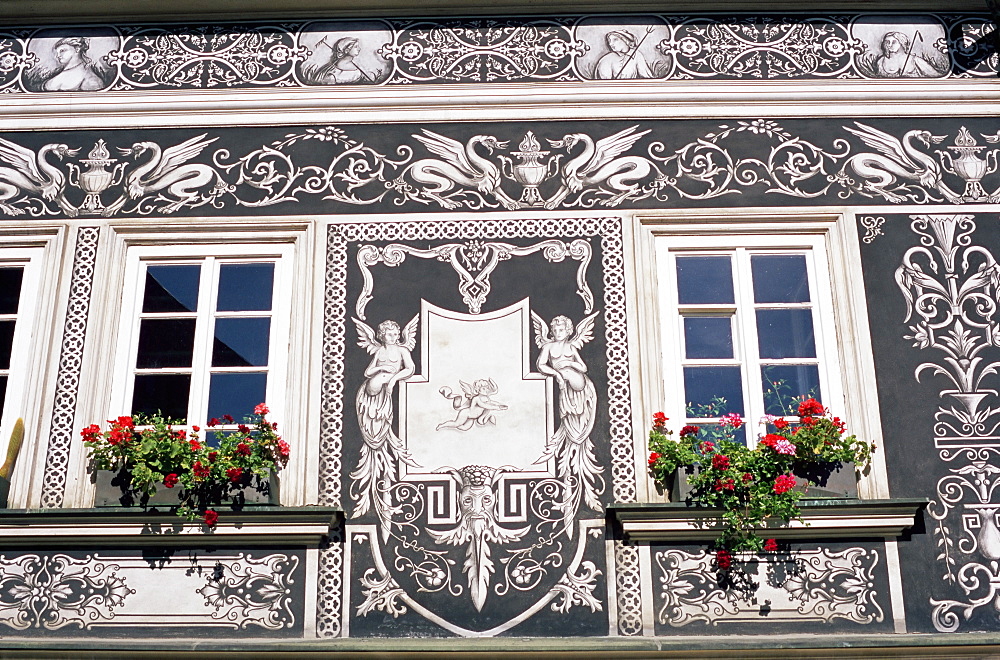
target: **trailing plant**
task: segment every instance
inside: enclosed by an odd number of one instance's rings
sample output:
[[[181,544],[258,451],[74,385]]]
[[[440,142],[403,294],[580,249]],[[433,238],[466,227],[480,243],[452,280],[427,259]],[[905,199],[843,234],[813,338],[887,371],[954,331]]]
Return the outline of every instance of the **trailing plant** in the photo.
[[[711,434],[713,439],[703,439],[706,434],[699,426],[690,425],[683,427],[675,440],[663,413],[656,413],[649,437],[649,469],[656,481],[665,487],[678,469],[687,469],[692,501],[698,505],[722,509],[722,531],[715,543],[717,553],[716,562],[720,570],[727,570],[734,551],[772,551],[778,548],[774,539],[763,539],[757,534],[768,520],[802,520],[798,501],[801,497],[793,471],[852,462],[862,469],[869,464],[875,446],[846,433],[846,424],[811,397],[799,403],[796,422],[783,417],[767,416],[762,421],[765,431],[753,449],[733,440],[733,433],[744,425],[744,421],[736,414],[725,415]]]
[[[131,489],[136,493],[154,495],[160,487],[176,489],[178,496],[177,514],[190,520],[201,518],[206,525],[215,526],[219,514],[209,507],[223,496],[246,487],[255,479],[268,479],[270,471],[277,471],[286,465],[289,457],[289,446],[277,433],[277,423],[267,422],[268,407],[263,402],[255,407],[255,412],[234,430],[213,430],[213,443],[203,443],[200,438],[201,427],[175,428],[181,423],[159,415],[123,417],[108,421],[109,429],[104,431],[94,423],[81,431],[84,443],[90,451],[94,470],[126,471],[131,479]],[[208,424],[209,428],[236,422],[227,414],[222,421],[213,417]]]

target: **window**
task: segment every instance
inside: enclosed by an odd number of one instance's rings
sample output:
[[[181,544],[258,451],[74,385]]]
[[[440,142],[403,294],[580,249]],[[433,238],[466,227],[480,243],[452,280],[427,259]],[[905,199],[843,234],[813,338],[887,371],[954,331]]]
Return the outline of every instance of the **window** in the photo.
[[[210,246],[211,254],[198,254],[195,247],[134,247],[128,250],[125,293],[121,336],[128,346],[114,398],[127,413],[158,413],[191,424],[205,425],[209,419],[231,415],[238,422],[263,400],[268,402],[276,419],[280,414],[287,364],[291,246]]]
[[[674,419],[683,419],[685,424],[713,425],[724,415],[736,413],[749,423],[737,433],[744,442],[754,442],[759,420],[766,415],[784,415],[793,411],[801,399],[810,396],[842,410],[828,269],[824,247],[820,238],[765,235],[739,237],[740,246],[725,245],[726,236],[676,236],[658,243],[658,257],[665,386]]]
[[[34,304],[38,299],[39,265],[42,248],[5,248],[0,251],[0,409],[4,443],[16,418],[25,416],[24,407],[25,380],[28,374],[31,351],[28,345],[33,334]]]

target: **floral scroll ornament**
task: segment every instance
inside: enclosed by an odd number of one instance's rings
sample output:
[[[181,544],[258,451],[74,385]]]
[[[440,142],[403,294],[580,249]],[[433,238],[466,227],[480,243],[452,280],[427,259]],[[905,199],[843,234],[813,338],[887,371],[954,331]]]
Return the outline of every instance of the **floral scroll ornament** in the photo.
[[[909,333],[905,336],[918,350],[935,349],[941,358],[921,363],[915,370],[917,380],[925,373],[943,377],[948,386],[939,393],[952,403],[942,403],[935,414],[934,439],[941,460],[949,465],[947,474],[938,480],[935,497],[926,509],[934,523],[933,532],[944,581],[962,590],[962,598],[930,598],[932,623],[939,632],[955,632],[979,610],[995,603],[1000,595],[1000,529],[996,523],[1000,505],[996,500],[1000,479],[1000,409],[995,405],[997,390],[985,386],[986,378],[1000,374],[1000,361],[989,360],[987,355],[1000,346],[1000,323],[997,318],[1000,266],[988,249],[971,244],[976,225],[972,215],[913,215],[911,225],[921,244],[906,251],[895,278],[906,302]]]
[[[0,624],[19,630],[42,627],[46,630],[59,630],[69,625],[88,630],[96,623],[114,620],[116,608],[123,606],[126,598],[135,593],[117,573],[120,567],[115,564],[101,562],[93,555],[79,559],[63,554],[45,555],[29,554],[9,557],[0,556]]]

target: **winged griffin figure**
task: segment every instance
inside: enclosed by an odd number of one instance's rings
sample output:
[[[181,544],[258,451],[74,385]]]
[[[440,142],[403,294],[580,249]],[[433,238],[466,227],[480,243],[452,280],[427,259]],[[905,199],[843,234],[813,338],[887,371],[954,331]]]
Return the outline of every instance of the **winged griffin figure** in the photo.
[[[80,149],[71,149],[65,144],[50,144],[43,146],[37,153],[0,137],[0,160],[14,167],[0,166],[0,210],[12,216],[19,215],[25,211],[12,205],[8,201],[26,193],[33,193],[48,201],[54,201],[67,216],[74,217],[78,214],[78,209],[65,198],[66,175],[47,160],[51,153],[61,160],[68,156],[75,156]]]
[[[604,183],[616,193],[601,203],[607,206],[616,206],[626,200],[636,196],[639,191],[637,183],[655,170],[655,166],[646,158],[639,156],[620,156],[651,130],[636,132],[637,125],[596,141],[584,133],[567,134],[560,140],[547,140],[552,148],[565,148],[569,153],[578,144],[583,144],[583,150],[576,156],[568,160],[561,168],[562,186],[543,204],[547,210],[555,209],[572,193],[577,193],[586,188]]]
[[[393,524],[392,515],[398,510],[392,505],[390,489],[398,478],[398,461],[418,467],[393,430],[393,392],[397,383],[414,374],[415,368],[411,355],[416,342],[418,315],[414,317],[401,331],[396,321],[386,320],[379,324],[377,331],[358,319],[353,319],[357,330],[358,346],[365,349],[373,358],[364,373],[365,379],[356,396],[356,408],[359,426],[364,441],[357,467],[349,474],[352,480],[351,495],[356,504],[352,517],[360,517],[373,508],[379,520],[383,541],[387,540]]]
[[[427,530],[437,543],[456,546],[467,544],[466,557],[462,570],[467,576],[471,597],[477,610],[481,612],[488,594],[491,576],[495,571],[495,566],[491,558],[490,544],[507,544],[518,540],[526,534],[530,527],[512,530],[501,527],[497,522],[495,509],[497,498],[493,488],[505,472],[514,469],[508,466],[497,468],[485,466],[465,466],[460,470],[453,468],[443,468],[438,472],[449,472],[459,488],[458,498],[459,518],[457,526],[450,530],[442,532]]]
[[[555,377],[559,388],[559,425],[536,464],[555,456],[558,477],[563,486],[563,499],[557,506],[561,510],[564,531],[572,539],[574,518],[583,500],[590,509],[600,512],[604,510],[598,498],[604,489],[602,470],[596,459],[591,434],[595,422],[597,403],[596,389],[587,375],[587,367],[580,355],[579,350],[593,338],[593,329],[598,312],[592,313],[579,322],[574,333],[574,324],[567,316],[556,316],[551,323],[551,331],[542,318],[532,311],[535,340],[540,352],[537,362],[538,372]]]
[[[162,150],[155,142],[137,142],[128,149],[118,149],[123,156],[131,156],[137,159],[147,152],[151,154],[150,160],[127,175],[124,192],[120,198],[105,208],[102,215],[109,217],[117,213],[129,202],[135,202],[153,193],[166,190],[167,197],[160,195],[158,200],[171,201],[160,209],[164,213],[173,213],[185,206],[198,206],[212,198],[211,194],[205,195],[200,192],[207,185],[218,179],[218,173],[209,165],[187,162],[197,156],[210,144],[219,138],[205,139],[207,134],[203,134]]]
[[[491,154],[496,149],[507,148],[508,141],[501,142],[495,136],[481,135],[474,136],[464,145],[451,138],[424,129],[421,135],[413,134],[414,138],[424,144],[431,153],[438,155],[442,159],[428,158],[415,161],[406,169],[414,181],[429,187],[422,188],[413,199],[427,203],[424,199],[437,202],[446,209],[457,209],[461,204],[450,198],[454,195],[446,194],[457,186],[476,189],[480,194],[495,197],[507,210],[517,210],[520,205],[500,188],[502,176],[500,168],[494,163],[481,156],[475,149],[481,144]]]
[[[875,149],[878,153],[869,152],[856,154],[848,159],[839,173],[839,178],[843,180],[849,176],[848,171],[862,181],[847,186],[865,196],[872,198],[879,196],[892,203],[901,203],[909,197],[897,191],[910,189],[906,181],[915,182],[924,189],[936,189],[951,203],[961,202],[961,197],[953,192],[942,180],[942,168],[932,156],[919,150],[913,143],[917,141],[927,148],[944,140],[944,136],[935,136],[925,130],[911,130],[905,133],[901,140],[889,134],[859,122],[854,122],[858,128],[843,127],[849,132],[859,137],[867,145]]]

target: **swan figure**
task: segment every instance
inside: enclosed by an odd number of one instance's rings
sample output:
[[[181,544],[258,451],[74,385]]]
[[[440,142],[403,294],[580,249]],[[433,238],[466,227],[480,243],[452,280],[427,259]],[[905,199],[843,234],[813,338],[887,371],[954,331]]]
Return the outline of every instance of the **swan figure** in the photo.
[[[219,138],[205,139],[207,134],[202,134],[177,145],[163,149],[154,142],[137,142],[129,149],[119,149],[122,155],[137,158],[147,152],[152,154],[150,160],[129,174],[126,180],[124,192],[120,198],[105,208],[102,214],[107,217],[116,214],[130,201],[136,201],[152,193],[166,189],[166,193],[177,199],[161,208],[163,213],[172,213],[187,205],[196,206],[200,200],[198,191],[218,177],[217,171],[207,165],[187,162],[202,152],[205,147]]]
[[[930,155],[921,151],[914,145],[915,140],[928,149],[932,143],[938,144],[945,138],[936,136],[925,130],[910,130],[904,134],[902,140],[865,124],[855,122],[858,129],[845,126],[845,130],[859,137],[868,146],[876,149],[879,153],[868,152],[856,154],[846,161],[839,175],[841,179],[848,178],[847,170],[864,181],[848,186],[867,197],[880,196],[892,203],[902,203],[907,197],[887,188],[891,187],[907,186],[899,180],[912,181],[924,188],[935,189],[942,193],[949,202],[955,203],[960,201],[960,196],[951,191],[942,180],[942,168]]]
[[[561,169],[562,184],[555,194],[544,203],[547,210],[555,209],[569,194],[579,192],[587,187],[604,183],[618,194],[601,202],[606,206],[615,206],[637,194],[639,187],[635,182],[647,177],[653,170],[653,165],[644,157],[631,156],[619,157],[651,130],[636,133],[637,125],[595,142],[590,136],[582,133],[568,134],[560,140],[547,140],[553,148],[564,148],[569,152],[578,144],[583,144],[583,152],[567,161]]]
[[[499,167],[476,152],[476,147],[481,144],[490,154],[496,149],[506,148],[508,141],[501,142],[495,136],[479,135],[473,137],[464,145],[453,139],[424,129],[421,134],[412,136],[425,145],[430,152],[442,157],[421,159],[411,164],[407,169],[415,182],[429,186],[418,193],[417,201],[421,201],[420,196],[438,203],[450,211],[461,206],[444,194],[456,187],[474,188],[482,194],[494,197],[508,210],[517,210],[521,205],[500,189],[501,173]]]
[[[79,210],[65,198],[66,175],[47,160],[49,154],[54,154],[61,160],[66,157],[76,156],[80,149],[71,149],[65,144],[50,144],[43,146],[37,153],[0,137],[0,160],[14,167],[0,167],[0,209],[10,215],[20,215],[23,211],[7,202],[23,193],[35,193],[47,201],[54,201],[68,217],[76,217]]]

